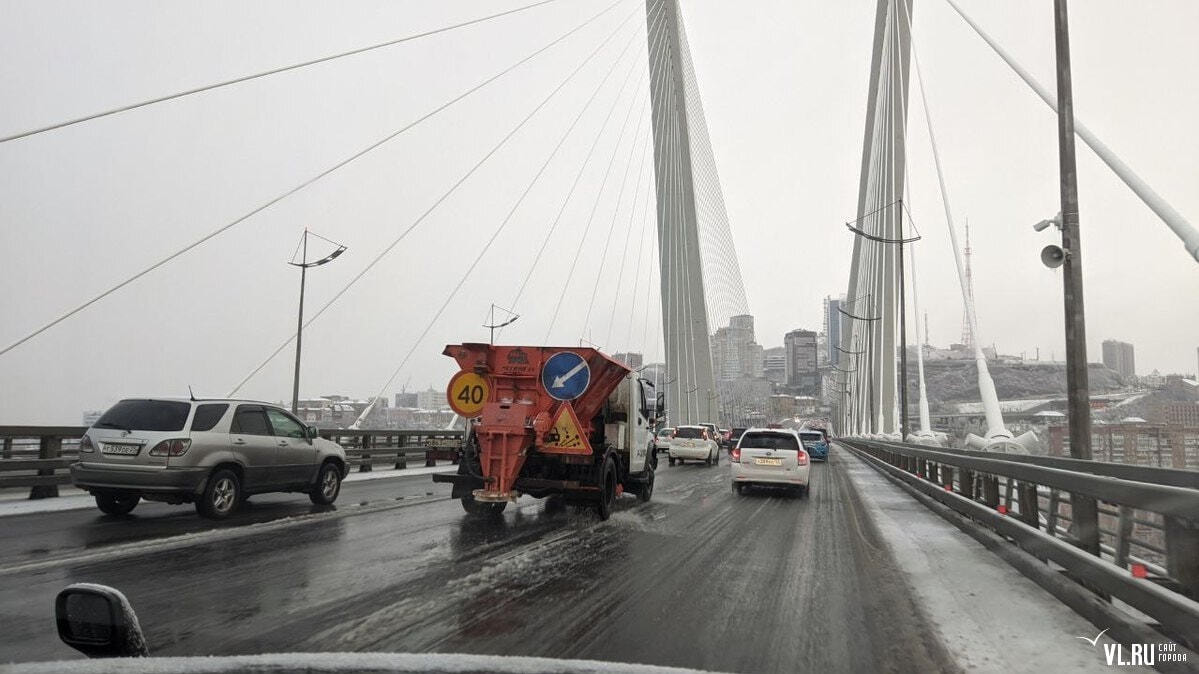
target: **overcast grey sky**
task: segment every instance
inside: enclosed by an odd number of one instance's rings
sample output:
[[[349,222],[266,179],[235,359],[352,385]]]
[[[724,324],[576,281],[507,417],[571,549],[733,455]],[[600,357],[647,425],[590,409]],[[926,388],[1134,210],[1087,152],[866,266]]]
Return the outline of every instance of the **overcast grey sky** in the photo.
[[[642,350],[660,358],[655,277],[627,270],[615,289],[625,224],[634,223],[625,262],[650,264],[643,210],[652,191],[650,172],[633,185],[648,137],[631,133],[644,111],[644,21],[639,15],[617,28],[641,3],[631,0],[537,59],[313,186],[279,203],[0,358],[0,423],[78,423],[80,413],[134,394],[224,394],[294,332],[297,272],[287,264],[303,226],[350,246],[346,256],[309,274],[309,313],[325,303],[497,142],[614,29],[617,36],[526,126],[306,331],[303,394],[372,395],[384,385],[628,42],[633,44],[538,183],[387,392],[443,385],[455,367],[439,353],[446,342],[483,339],[488,304],[510,304],[609,109],[615,112],[517,308],[523,317],[503,335],[504,341],[541,343],[563,286],[567,293],[550,339],[569,344],[585,336],[611,350]],[[226,223],[418,117],[570,29],[608,4],[607,0],[566,0],[484,24],[0,145],[0,343],[7,344],[150,263]],[[688,34],[759,343],[774,347],[789,328],[820,328],[822,297],[844,292],[852,242],[842,223],[855,215],[874,2],[691,0],[683,3]],[[0,2],[0,135],[199,85],[418,32],[526,3],[410,0],[405,2]],[[971,221],[981,337],[1005,353],[1063,354],[1060,274],[1041,267],[1036,253],[1052,238],[1029,225],[1058,211],[1056,129],[1053,113],[939,0],[916,0],[914,30],[955,212]],[[1071,4],[1076,115],[1193,223],[1199,220],[1199,46],[1190,34],[1199,22],[1199,2],[1091,0]],[[1079,163],[1089,347],[1094,361],[1105,337],[1134,342],[1139,371],[1195,371],[1199,337],[1199,269],[1174,236],[1080,142]],[[957,341],[961,308],[920,105],[913,95],[909,121],[910,206],[924,240],[917,245],[920,299],[935,343]],[[963,1],[963,6],[1047,85],[1053,86],[1052,15],[1048,0]],[[240,393],[276,401],[289,397],[292,355],[288,348]],[[613,184],[602,197],[578,265],[570,266],[612,152],[616,179],[632,163],[620,206]],[[598,258],[614,215],[617,224],[607,265]],[[629,132],[619,140],[615,130],[631,105]],[[590,326],[583,322],[599,276]]]

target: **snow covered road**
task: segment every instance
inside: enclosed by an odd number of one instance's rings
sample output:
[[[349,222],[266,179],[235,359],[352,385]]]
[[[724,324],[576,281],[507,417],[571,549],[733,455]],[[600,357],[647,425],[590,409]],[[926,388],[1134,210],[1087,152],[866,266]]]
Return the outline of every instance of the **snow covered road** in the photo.
[[[979,597],[973,609],[930,599],[929,562],[913,553],[913,536],[981,546],[929,513],[898,511],[908,497],[844,452],[834,452],[831,462],[814,466],[809,500],[766,491],[738,497],[729,490],[727,466],[660,466],[654,501],[645,505],[626,495],[610,522],[600,522],[591,514],[526,498],[496,521],[467,520],[447,489],[424,476],[350,483],[337,511],[314,511],[303,497],[263,499],[233,522],[214,529],[187,509],[136,511],[141,517],[123,520],[80,511],[3,518],[4,566],[35,563],[37,567],[0,575],[0,662],[72,658],[77,654],[58,642],[50,613],[52,596],[69,582],[102,582],[122,589],[134,604],[155,655],[247,654],[289,651],[375,651],[503,654],[610,660],[739,672],[980,671],[1045,671],[1021,653],[1064,648],[1070,656],[1053,660],[1053,669],[1099,670],[1103,659],[1073,635],[1097,632],[1029,583],[1012,597]],[[953,624],[986,625],[988,601],[1005,601],[1003,639],[1031,640],[1005,657],[997,638],[981,639],[979,653]],[[1012,625],[1009,621],[1049,607],[1058,619]],[[963,563],[986,564],[985,551]],[[1013,571],[1002,582],[1024,581]]]

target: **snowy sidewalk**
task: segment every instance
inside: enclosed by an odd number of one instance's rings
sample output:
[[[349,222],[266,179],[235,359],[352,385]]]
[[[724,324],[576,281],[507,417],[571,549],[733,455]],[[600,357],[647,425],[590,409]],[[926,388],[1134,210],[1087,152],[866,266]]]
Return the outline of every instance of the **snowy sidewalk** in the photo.
[[[1105,635],[1094,646],[1078,637],[1094,638],[1100,630],[966,534],[929,509],[851,453],[839,448],[838,455],[915,595],[948,651],[955,655],[963,670],[1042,673],[1108,671],[1102,644],[1115,643]],[[1121,671],[1152,671],[1121,667]]]
[[[28,488],[15,489],[0,495],[0,517],[26,514],[94,508],[95,502],[91,495],[68,485],[59,487],[60,496],[52,498],[33,500],[28,500]],[[390,469],[376,469],[370,472],[351,472],[343,482],[348,483],[384,479],[395,479],[439,473],[454,472],[458,468],[453,465],[445,464],[432,467],[424,466],[400,470]]]

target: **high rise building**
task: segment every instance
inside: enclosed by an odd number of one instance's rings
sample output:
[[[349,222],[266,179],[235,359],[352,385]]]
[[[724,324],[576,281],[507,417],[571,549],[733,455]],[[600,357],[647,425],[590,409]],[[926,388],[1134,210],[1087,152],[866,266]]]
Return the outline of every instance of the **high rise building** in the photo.
[[[784,338],[786,385],[800,395],[817,396],[820,392],[820,378],[818,370],[817,343],[817,333],[809,330],[796,329],[787,333]]]
[[[1134,348],[1132,344],[1115,340],[1105,340],[1102,344],[1102,358],[1104,365],[1125,377],[1135,377],[1135,367]]]
[[[832,365],[839,365],[841,353],[839,349],[843,333],[843,326],[842,322],[845,318],[840,311],[844,301],[844,295],[838,298],[826,297],[824,304],[824,331],[827,341],[827,362]]]
[[[714,373],[717,379],[730,380],[744,378],[762,378],[762,347],[755,342],[753,315],[740,315],[731,317],[729,325],[718,329],[711,339],[713,365]]]
[[[786,352],[785,347],[771,347],[763,350],[763,375],[768,381],[781,384],[786,383]]]

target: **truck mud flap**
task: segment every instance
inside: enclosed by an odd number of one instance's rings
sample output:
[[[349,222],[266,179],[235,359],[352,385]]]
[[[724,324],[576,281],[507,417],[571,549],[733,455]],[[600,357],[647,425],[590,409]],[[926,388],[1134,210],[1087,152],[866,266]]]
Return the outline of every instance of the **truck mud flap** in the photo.
[[[484,482],[482,478],[471,475],[453,474],[434,474],[432,477],[433,482],[444,483],[449,483],[453,485],[451,497],[455,499],[459,499],[471,495],[474,490],[484,488]]]

